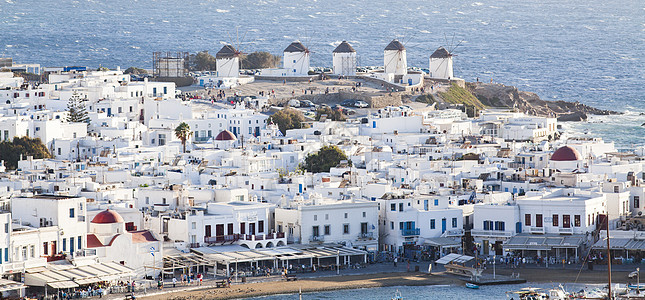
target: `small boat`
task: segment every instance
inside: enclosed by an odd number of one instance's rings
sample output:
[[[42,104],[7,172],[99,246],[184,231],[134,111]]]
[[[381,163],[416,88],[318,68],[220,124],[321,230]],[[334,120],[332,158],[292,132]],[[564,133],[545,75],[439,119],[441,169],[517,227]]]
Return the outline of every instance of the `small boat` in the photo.
[[[470,283],[466,283],[465,285],[467,288],[474,289],[479,289],[479,285],[474,284]]]
[[[403,300],[403,298],[401,292],[397,289],[393,298],[391,299],[394,300]]]
[[[630,290],[645,290],[645,283],[642,283],[638,285],[634,284],[629,284],[628,287]]]

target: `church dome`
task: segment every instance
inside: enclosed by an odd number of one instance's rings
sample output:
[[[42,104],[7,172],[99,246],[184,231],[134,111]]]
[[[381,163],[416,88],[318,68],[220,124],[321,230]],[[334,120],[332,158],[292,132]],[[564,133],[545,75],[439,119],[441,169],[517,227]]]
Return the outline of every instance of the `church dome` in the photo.
[[[221,132],[216,136],[215,140],[220,141],[232,141],[237,140],[237,139],[233,133],[227,130],[225,130]]]
[[[574,161],[581,160],[581,157],[578,151],[572,147],[568,146],[564,146],[556,150],[552,155],[550,159],[552,161]]]
[[[117,212],[113,210],[107,209],[107,210],[103,211],[98,214],[92,219],[91,223],[99,224],[124,223],[124,219]]]

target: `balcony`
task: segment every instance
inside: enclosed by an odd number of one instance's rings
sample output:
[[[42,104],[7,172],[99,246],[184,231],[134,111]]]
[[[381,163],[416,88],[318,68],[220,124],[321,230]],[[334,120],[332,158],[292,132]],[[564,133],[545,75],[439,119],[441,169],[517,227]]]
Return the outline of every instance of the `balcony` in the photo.
[[[573,234],[573,228],[571,227],[567,228],[558,228],[559,233],[562,234]]]
[[[401,230],[402,234],[402,236],[416,236],[420,235],[420,230],[419,228],[415,228],[413,229],[403,229]]]
[[[512,232],[508,231],[504,231],[486,230],[471,230],[471,234],[474,238],[474,236],[489,237],[510,237],[512,236]]]
[[[451,230],[446,230],[442,235],[442,237],[460,237],[464,235],[464,229],[453,229]]]
[[[242,236],[238,234],[234,234],[230,235],[225,235],[210,237],[204,237],[204,242],[207,243],[232,243],[238,241]]]
[[[317,243],[323,243],[324,241],[324,236],[311,236],[309,240],[310,242]]]
[[[545,228],[543,227],[539,227],[533,226],[535,227],[530,227],[529,230],[530,233],[540,234],[544,234],[545,232]]]
[[[373,234],[373,232],[368,232],[364,233],[361,233],[358,239],[359,240],[372,240],[374,239]]]

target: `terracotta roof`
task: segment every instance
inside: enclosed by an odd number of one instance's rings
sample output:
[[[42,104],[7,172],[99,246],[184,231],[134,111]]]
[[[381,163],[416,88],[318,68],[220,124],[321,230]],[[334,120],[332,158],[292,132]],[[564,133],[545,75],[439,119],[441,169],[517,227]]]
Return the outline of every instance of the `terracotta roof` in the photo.
[[[91,223],[100,224],[122,223],[124,220],[117,212],[109,209],[103,211],[98,214],[92,219]]]
[[[237,56],[238,52],[233,46],[229,45],[226,45],[222,47],[222,49],[218,52],[216,54],[216,58],[228,58]]]
[[[88,248],[93,248],[102,247],[104,246],[98,238],[93,234],[89,234],[88,232],[87,237],[87,243],[86,243]]]
[[[447,58],[452,56],[444,47],[440,47],[429,57],[432,58]]]
[[[572,147],[568,146],[564,146],[556,150],[552,155],[550,159],[550,160],[555,161],[574,161],[581,160],[581,157],[578,151]]]
[[[401,43],[396,39],[395,39],[387,45],[385,49],[386,50],[395,50],[400,51],[405,50],[405,48],[402,43]]]
[[[142,231],[137,231],[131,232],[132,236],[132,239],[133,243],[137,243],[150,242],[158,241],[149,230],[140,230]]]
[[[302,42],[297,41],[296,41],[292,43],[282,52],[305,52],[309,50],[301,43]]]
[[[333,51],[333,53],[352,53],[356,52],[354,48],[346,41],[342,41]]]
[[[225,130],[221,132],[216,136],[215,140],[220,141],[232,141],[237,140],[236,136],[231,132],[227,130]]]

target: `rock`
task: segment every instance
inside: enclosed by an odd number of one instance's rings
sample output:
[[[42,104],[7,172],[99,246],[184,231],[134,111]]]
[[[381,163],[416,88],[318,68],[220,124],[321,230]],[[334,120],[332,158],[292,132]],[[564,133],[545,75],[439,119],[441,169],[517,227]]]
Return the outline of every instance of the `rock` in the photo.
[[[601,115],[621,114],[614,111],[602,110],[582,104],[578,102],[556,101],[546,101],[541,99],[537,94],[531,92],[519,91],[515,86],[508,86],[501,84],[473,83],[467,83],[468,90],[484,104],[489,107],[500,108],[509,108],[519,112],[523,112],[532,115],[550,117],[556,117],[562,121],[581,121],[586,120],[588,114]]]

